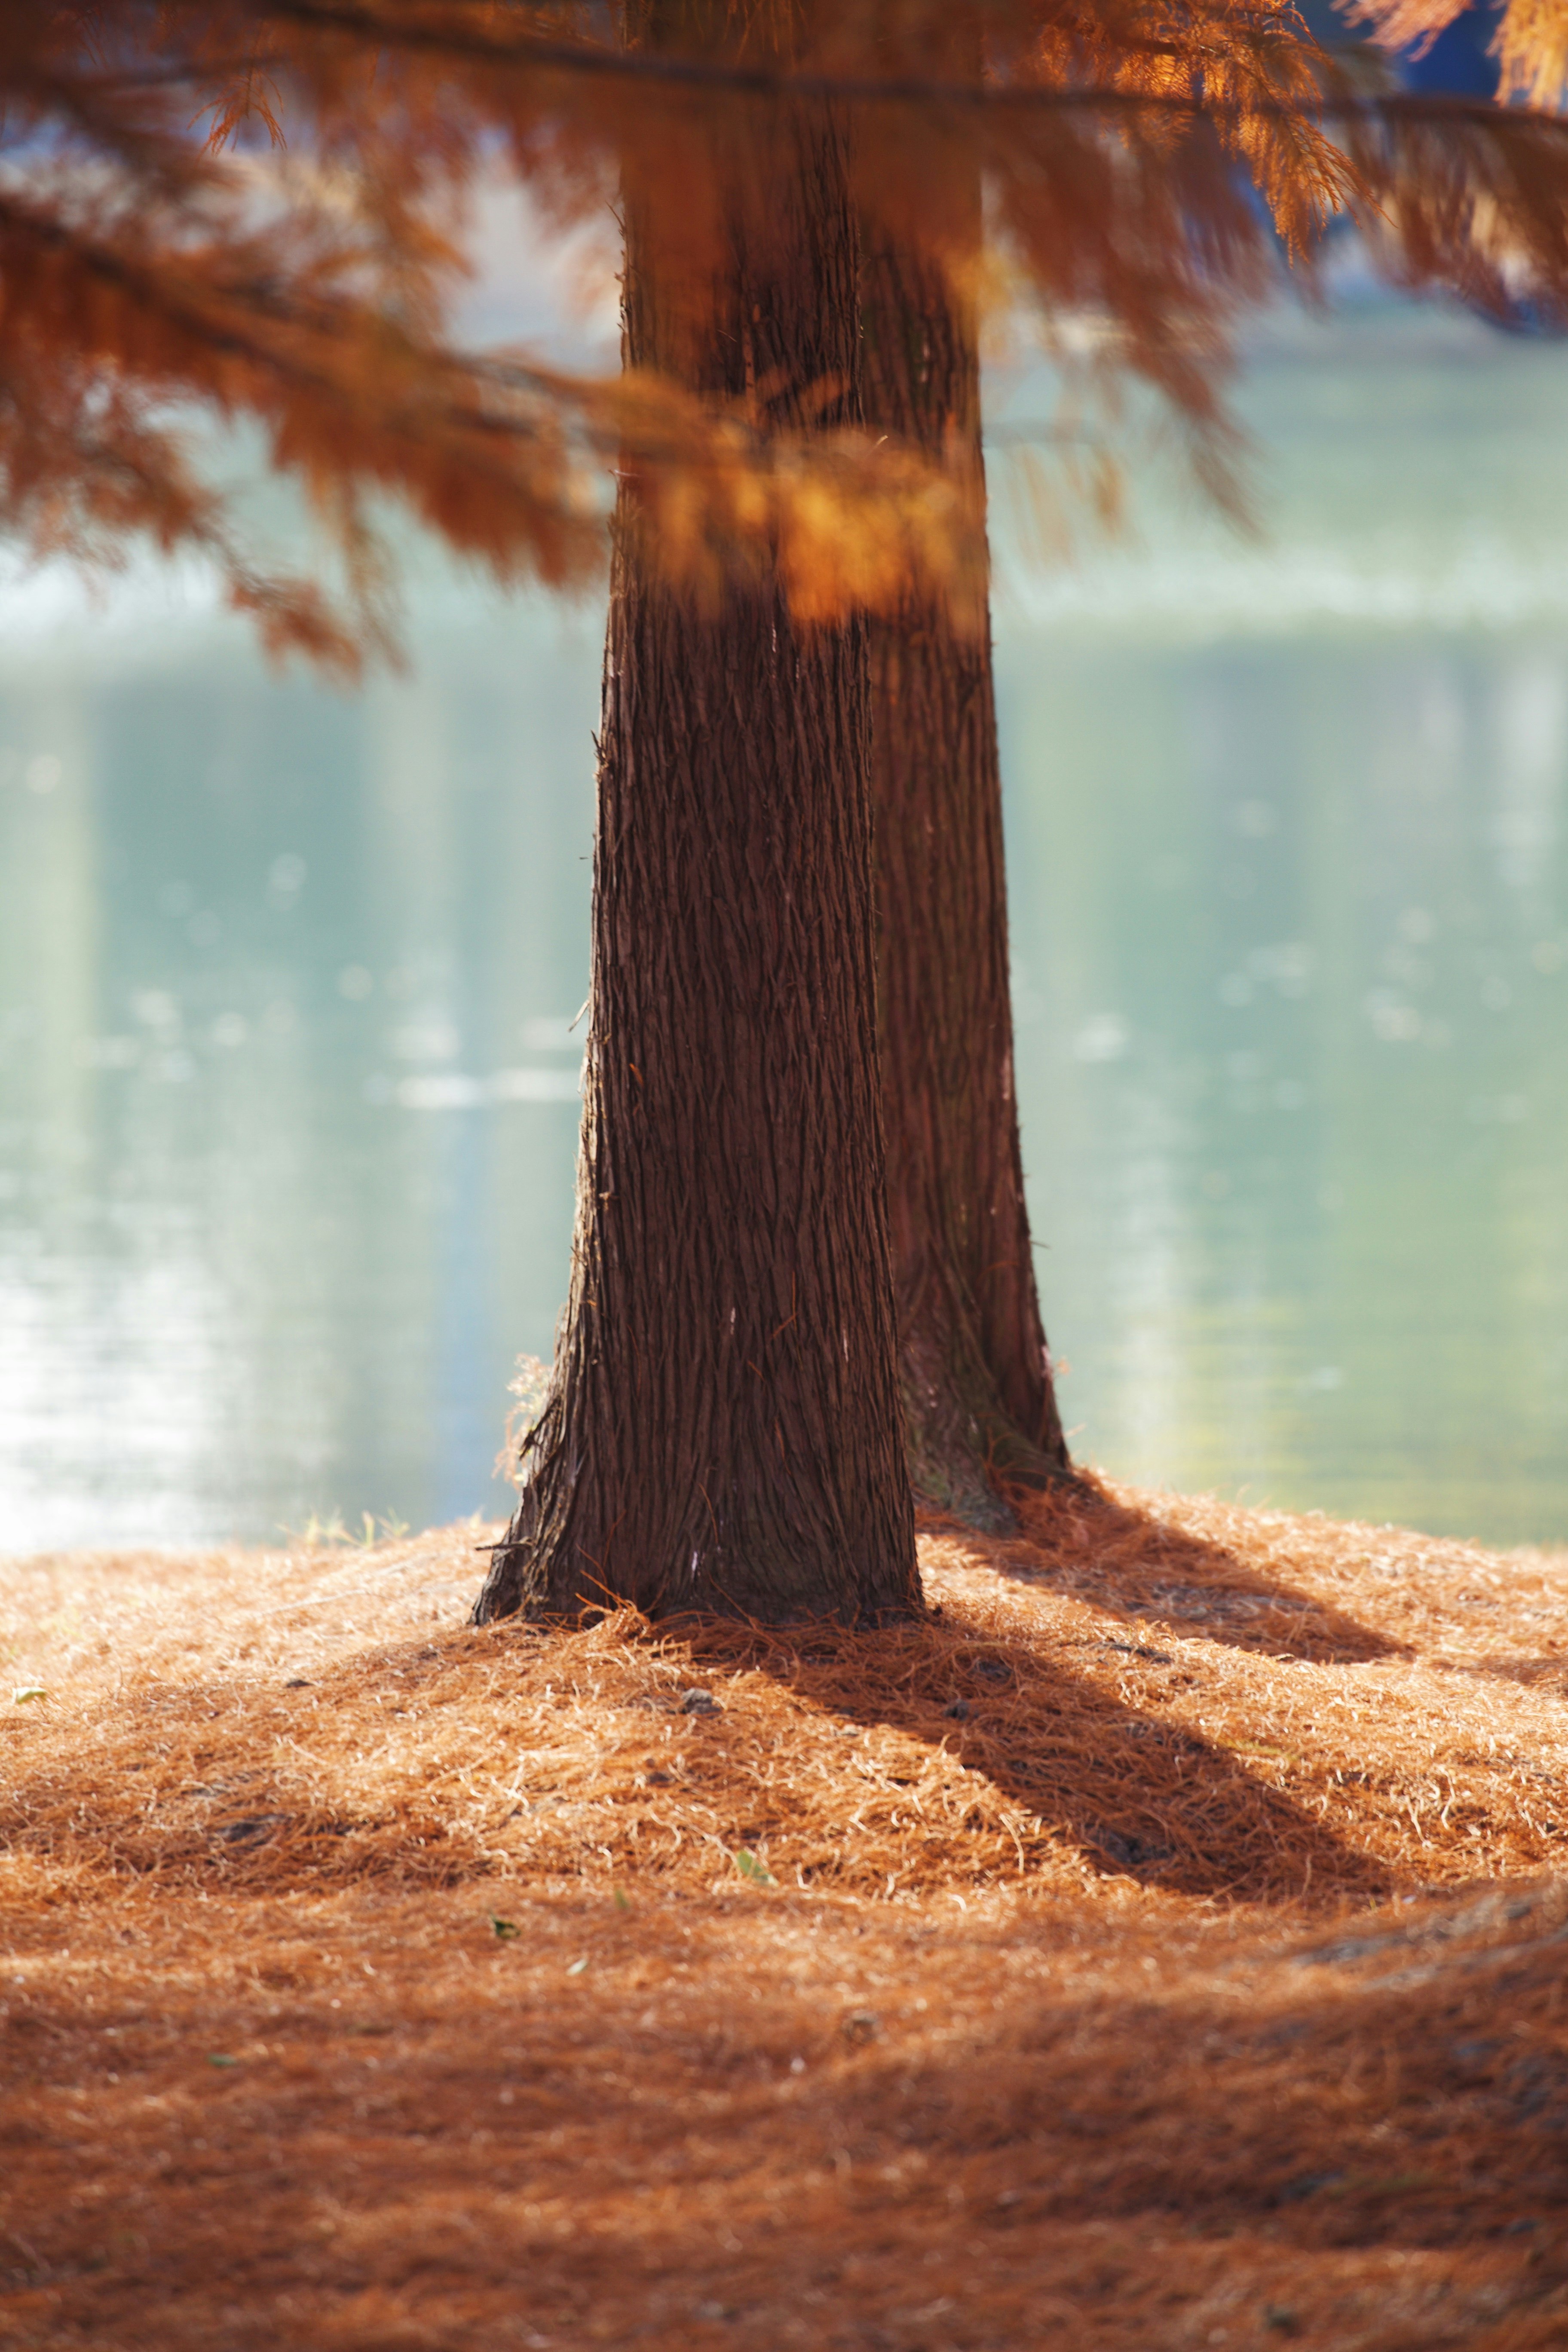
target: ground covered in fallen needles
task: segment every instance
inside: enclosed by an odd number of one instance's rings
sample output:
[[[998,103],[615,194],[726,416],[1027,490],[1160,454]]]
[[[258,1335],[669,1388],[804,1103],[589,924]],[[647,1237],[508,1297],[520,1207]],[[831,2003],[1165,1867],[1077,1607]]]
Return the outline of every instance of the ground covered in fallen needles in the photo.
[[[0,2345],[153,2352],[612,2346],[970,2352],[1069,2347],[1557,2347],[1568,2341],[1568,1554],[1516,1554],[1112,1487],[1031,1507],[1016,1541],[924,1525],[929,1622],[867,1636],[606,1622],[572,1633],[466,1626],[488,1530],[469,1525],[360,1550],[60,1556],[0,1567]]]

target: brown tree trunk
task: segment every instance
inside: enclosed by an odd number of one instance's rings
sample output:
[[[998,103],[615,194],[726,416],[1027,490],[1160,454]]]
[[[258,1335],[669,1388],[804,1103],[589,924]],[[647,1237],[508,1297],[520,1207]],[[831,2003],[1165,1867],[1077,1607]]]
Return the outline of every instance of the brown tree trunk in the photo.
[[[624,1599],[653,1616],[699,1610],[777,1622],[819,1615],[866,1623],[921,1607],[899,1397],[876,1036],[866,635],[862,623],[797,628],[765,566],[708,601],[661,582],[642,544],[647,520],[635,483],[623,481],[618,508],[600,743],[589,1036],[573,1281],[546,1410],[525,1451],[526,1486],[475,1612],[480,1622],[521,1609],[552,1615]],[[657,188],[628,194],[624,333],[628,362],[675,370],[700,389],[754,397],[763,420],[830,425],[858,412],[857,243],[840,136],[824,114],[752,123],[726,222],[718,300],[693,308],[679,284],[679,206]]]
[[[915,1492],[981,1527],[1010,1525],[1006,1485],[1042,1485],[1071,1474],[1042,1326],[1025,1201],[1015,1084],[1000,777],[985,581],[985,504],[975,318],[942,268],[884,233],[868,233],[862,259],[866,421],[947,458],[966,478],[973,505],[974,569],[952,598],[926,597],[869,629],[880,1030],[901,1384]],[[955,199],[955,245],[973,250],[979,237],[977,183]]]

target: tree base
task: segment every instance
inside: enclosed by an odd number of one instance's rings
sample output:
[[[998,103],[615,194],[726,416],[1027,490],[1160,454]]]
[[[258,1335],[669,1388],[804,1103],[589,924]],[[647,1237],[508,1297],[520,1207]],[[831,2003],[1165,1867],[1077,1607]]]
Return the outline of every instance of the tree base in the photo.
[[[782,1629],[824,1625],[862,1633],[897,1624],[921,1622],[929,1614],[916,1578],[905,1595],[873,1606],[853,1600],[816,1609],[777,1602],[763,1607],[708,1588],[697,1595],[666,1590],[646,1601],[607,1592],[595,1599],[560,1557],[552,1559],[527,1541],[516,1542],[511,1532],[492,1550],[491,1565],[469,1620],[479,1627],[516,1617],[537,1625],[590,1624],[626,1606],[651,1622],[717,1621]],[[760,1581],[772,1596],[778,1592],[777,1576]]]
[[[931,1432],[918,1429],[911,1412],[909,1456],[910,1477],[917,1507],[938,1510],[978,1532],[1005,1536],[1019,1533],[1020,1520],[1008,1494],[1010,1489],[1041,1493],[1077,1484],[1079,1475],[1069,1460],[1053,1457],[1000,1416],[973,1426],[963,1441],[934,1442]]]

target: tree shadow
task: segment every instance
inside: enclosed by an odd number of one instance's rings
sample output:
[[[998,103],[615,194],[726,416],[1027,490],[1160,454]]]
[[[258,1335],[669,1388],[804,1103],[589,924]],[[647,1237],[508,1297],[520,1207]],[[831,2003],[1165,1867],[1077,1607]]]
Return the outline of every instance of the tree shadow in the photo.
[[[1026,1540],[1009,1543],[962,1531],[963,1543],[1009,1579],[1080,1596],[1132,1624],[1158,1627],[1252,1652],[1323,1664],[1352,1664],[1412,1654],[1408,1644],[1376,1632],[1313,1594],[1285,1582],[1223,1543],[1203,1538],[1110,1496],[1089,1475],[1069,1485],[1016,1497]],[[955,1525],[927,1517],[921,1527],[933,1535]]]
[[[826,1626],[775,1634],[702,1621],[679,1625],[694,1665],[764,1672],[800,1698],[853,1726],[891,1727],[956,1758],[1037,1825],[1032,1834],[1071,1844],[1094,1871],[1193,1897],[1255,1902],[1366,1898],[1405,1883],[1383,1863],[1343,1841],[1317,1813],[1250,1768],[1245,1751],[1130,1706],[1025,1634],[997,1637],[941,1616],[922,1625],[859,1635]],[[1142,1649],[1146,1661],[1161,1663],[1160,1652]]]
[[[1545,1656],[1495,1657],[1455,1663],[1449,1670],[1471,1677],[1508,1680],[1528,1688],[1543,1688],[1568,1698],[1568,1657],[1549,1655]]]
[[[647,1837],[680,1875],[700,1852],[724,1871],[741,1852],[776,1856],[787,1878],[856,1892],[908,1875],[911,1886],[966,1888],[1011,1870],[1058,1885],[1075,1864],[1196,1899],[1277,1903],[1366,1898],[1399,1878],[1321,1815],[1311,1764],[1257,1743],[1256,1694],[1205,1685],[1202,1729],[1185,1720],[1184,1663],[1151,1640],[1073,1639],[1053,1625],[956,1602],[921,1620],[858,1632],[825,1622],[763,1630],[737,1620],[616,1618],[594,1626],[426,1633],[321,1663],[310,1681],[237,1675],[127,1691],[99,1725],[93,1819],[81,1821],[74,1755],[54,1740],[8,1794],[19,1843],[145,1878],[344,1885],[369,1875],[443,1885],[485,1875],[510,1838],[570,1869],[589,1851],[615,1868],[643,1868]],[[466,1752],[496,1763],[495,1792],[448,1805],[422,1724],[462,1694],[468,1662],[500,1650],[513,1654],[506,1708],[498,1710],[493,1673],[479,1675]],[[879,1820],[871,1835],[856,1822],[855,1776],[826,1763],[824,1718],[893,1729],[976,1778],[908,1759],[868,1773]],[[554,1728],[554,1679],[574,1689],[586,1676],[598,1714],[591,1738]],[[722,1679],[765,1675],[800,1708],[757,1707]],[[647,1749],[670,1740],[673,1715],[696,1767],[675,1782]],[[537,1717],[528,1788],[510,1786],[521,1708]]]

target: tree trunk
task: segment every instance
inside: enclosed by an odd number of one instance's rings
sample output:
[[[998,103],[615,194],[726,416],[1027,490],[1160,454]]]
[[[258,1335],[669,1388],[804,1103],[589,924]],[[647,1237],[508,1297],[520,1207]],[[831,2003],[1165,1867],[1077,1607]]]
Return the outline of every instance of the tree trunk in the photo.
[[[950,598],[926,597],[869,629],[881,1055],[887,1118],[890,1231],[900,1323],[900,1378],[915,1492],[983,1528],[1010,1526],[1006,1484],[1041,1486],[1071,1474],[1041,1320],[1024,1194],[1014,1070],[1000,775],[985,586],[985,504],[975,318],[936,258],[919,256],[892,236],[869,232],[862,257],[865,408],[868,424],[945,457],[966,473],[973,503],[974,575]],[[971,251],[978,244],[978,182],[955,205],[958,236]]]
[[[634,480],[621,482],[600,735],[589,1041],[572,1286],[546,1409],[525,1450],[526,1486],[475,1611],[480,1622],[521,1609],[555,1615],[623,1600],[655,1616],[701,1610],[775,1622],[816,1616],[865,1624],[921,1608],[899,1400],[876,1029],[865,625],[796,626],[765,564],[707,599],[663,582],[642,537],[648,522]],[[628,193],[623,345],[629,363],[674,371],[700,390],[752,397],[760,421],[830,425],[858,412],[857,241],[840,134],[824,112],[801,110],[751,122],[726,205],[717,294],[695,304],[680,278],[679,204],[654,186]]]

